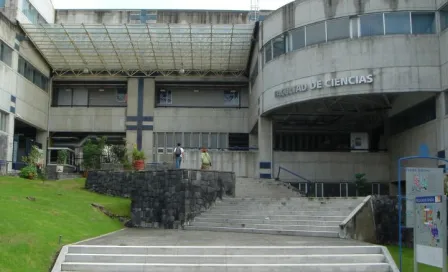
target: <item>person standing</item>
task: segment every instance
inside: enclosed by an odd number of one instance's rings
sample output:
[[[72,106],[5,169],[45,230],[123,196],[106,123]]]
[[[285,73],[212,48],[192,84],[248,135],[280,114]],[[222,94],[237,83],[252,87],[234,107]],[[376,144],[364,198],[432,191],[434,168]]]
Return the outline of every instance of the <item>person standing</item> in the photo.
[[[173,153],[174,153],[175,164],[175,168],[178,169],[180,169],[182,161],[182,159],[184,156],[184,150],[181,146],[181,143],[178,143],[176,148],[175,148]]]
[[[212,164],[211,158],[206,148],[202,148],[201,159],[201,170],[209,170],[211,168]]]

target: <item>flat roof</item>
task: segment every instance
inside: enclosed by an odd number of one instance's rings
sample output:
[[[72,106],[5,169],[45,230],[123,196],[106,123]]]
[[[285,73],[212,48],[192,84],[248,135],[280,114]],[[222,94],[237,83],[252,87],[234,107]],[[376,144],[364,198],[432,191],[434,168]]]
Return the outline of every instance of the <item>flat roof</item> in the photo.
[[[243,73],[246,69],[250,53],[253,32],[255,24],[214,25],[210,24],[168,24],[156,23],[154,24],[132,24],[112,25],[98,24],[94,25],[80,24],[20,24],[26,34],[48,62],[56,73],[60,75],[70,72],[79,73],[86,69],[90,71],[114,73],[125,72],[129,74],[142,72],[148,75],[155,73],[169,74],[184,69],[186,73],[194,72]]]

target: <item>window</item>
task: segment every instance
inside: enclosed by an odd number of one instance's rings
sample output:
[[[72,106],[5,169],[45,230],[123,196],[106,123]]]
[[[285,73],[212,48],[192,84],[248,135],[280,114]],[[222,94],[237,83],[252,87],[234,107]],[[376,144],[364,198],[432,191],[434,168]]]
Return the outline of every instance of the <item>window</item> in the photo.
[[[3,42],[1,42],[0,47],[0,57],[1,61],[5,63],[6,64],[11,67],[12,65],[12,55],[13,49],[11,48]]]
[[[440,17],[441,29],[442,31],[446,29],[447,27],[448,29],[448,11],[441,11],[440,13]]]
[[[300,49],[305,47],[305,29],[304,27],[300,27],[300,28],[295,29],[290,32],[291,37],[292,41],[292,50],[295,50]]]
[[[174,137],[173,133],[166,133],[166,147],[169,148],[173,148],[178,145],[176,144],[178,143],[174,143]]]
[[[5,0],[0,0],[0,8],[4,8],[5,6]]]
[[[72,104],[72,100],[73,90],[69,88],[62,88],[57,90],[57,105],[60,106],[71,106]]]
[[[281,35],[273,39],[273,57],[275,58],[286,53],[286,47],[285,36],[283,35]]]
[[[378,13],[374,14],[370,14],[364,15],[360,17],[360,24],[361,36],[367,36],[384,35],[383,14],[381,13]]]
[[[22,7],[22,11],[25,16],[34,24],[41,24],[39,23],[45,24],[47,23],[45,19],[43,17],[37,10],[29,1],[30,0],[23,0]]]
[[[200,146],[200,133],[194,133],[192,134],[192,138],[191,147],[194,148],[199,148]]]
[[[0,131],[6,132],[7,130],[7,116],[9,116],[5,113],[1,111],[0,112]]]
[[[227,145],[228,135],[225,133],[220,133],[219,136],[218,143],[218,147],[222,149],[225,149],[229,146]]]
[[[228,140],[228,146],[229,150],[248,150],[249,148],[249,134],[245,133],[229,133]]]
[[[266,63],[272,60],[272,50],[271,41],[269,41],[265,46],[264,50],[265,56],[265,63]]]
[[[314,24],[306,27],[306,44],[307,46],[316,44],[326,42],[326,35],[325,22],[321,22],[321,23]]]
[[[117,102],[123,103],[127,101],[126,100],[127,90],[124,88],[118,88],[116,91],[116,98]]]
[[[19,55],[18,68],[18,72],[23,76],[30,81],[35,85],[45,91],[49,90],[48,89],[48,85],[49,79],[45,76],[37,69],[33,66],[30,63],[20,56]]]
[[[230,90],[232,91],[224,91],[224,105],[229,106],[239,106],[240,102],[239,96],[239,92],[234,90]]]
[[[174,136],[176,147],[178,143],[181,143],[182,146],[185,146],[182,140],[182,133],[178,132],[177,131],[174,135]]]
[[[410,21],[410,13],[408,12],[393,12],[391,13],[385,13],[385,28],[386,34],[410,34],[411,32]]]
[[[172,103],[172,94],[171,90],[169,90],[161,89],[159,92],[159,104],[162,105],[171,105]]]
[[[201,138],[201,147],[209,148],[209,133],[202,133]]]
[[[211,133],[210,136],[210,143],[209,147],[212,149],[217,149],[218,147],[218,133]]]
[[[412,33],[415,34],[434,34],[435,32],[435,13],[413,12],[411,13],[412,19]]]
[[[157,133],[157,147],[161,148],[165,148],[165,134],[163,133]]]
[[[350,38],[350,20],[347,16],[346,18],[342,18],[328,21],[327,24],[327,40],[330,41]]]
[[[183,146],[186,148],[190,148],[191,146],[191,133],[184,133],[184,141]]]

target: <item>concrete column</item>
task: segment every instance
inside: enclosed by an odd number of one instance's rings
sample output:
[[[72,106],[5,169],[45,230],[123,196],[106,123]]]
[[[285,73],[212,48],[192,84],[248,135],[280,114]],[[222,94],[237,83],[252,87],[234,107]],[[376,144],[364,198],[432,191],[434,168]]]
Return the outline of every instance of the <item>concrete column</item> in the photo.
[[[263,117],[259,117],[258,124],[258,167],[259,177],[263,179],[273,179],[273,131],[272,122],[269,118]]]
[[[47,131],[39,130],[38,129],[36,136],[36,142],[42,144],[43,156],[43,160],[44,164],[46,162],[47,154],[48,133]]]
[[[126,122],[126,140],[128,145],[128,149],[132,148],[134,144],[137,144],[137,115],[138,93],[138,78],[129,78],[127,88],[127,99]]]
[[[147,162],[153,162],[153,120],[155,104],[155,80],[152,78],[130,78],[128,82],[127,116],[126,117],[126,138],[130,148],[135,144],[139,150],[143,150],[147,158]]]
[[[143,90],[144,92],[143,109],[142,132],[142,147],[147,157],[147,162],[152,162],[154,158],[154,154],[156,150],[154,150],[154,133],[153,133],[155,102],[155,78],[145,78],[144,81],[144,86]]]
[[[437,123],[436,127],[437,139],[437,157],[439,157],[446,158],[445,154],[447,150],[447,146],[445,142],[445,131],[444,122],[446,110],[445,103],[445,96],[446,96],[445,92],[442,92],[437,95],[436,100],[436,121]],[[443,165],[446,164],[440,161],[439,161],[439,165]],[[435,154],[430,154],[433,155]]]
[[[12,113],[11,112],[8,116],[7,126],[7,154],[6,159],[9,163],[8,164],[8,171],[11,171],[12,169],[13,154],[14,138],[15,119],[15,115]]]

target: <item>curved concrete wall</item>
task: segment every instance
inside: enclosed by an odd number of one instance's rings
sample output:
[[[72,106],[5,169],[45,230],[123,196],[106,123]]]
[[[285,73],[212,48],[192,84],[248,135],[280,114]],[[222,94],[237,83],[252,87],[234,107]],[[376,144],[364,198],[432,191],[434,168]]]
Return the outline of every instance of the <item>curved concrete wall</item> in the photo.
[[[260,115],[280,107],[299,102],[326,97],[356,94],[393,93],[421,91],[436,92],[442,91],[440,69],[441,64],[439,34],[429,34],[427,35],[391,35],[364,37],[332,41],[310,46],[284,54],[262,65],[262,84],[257,84],[255,93],[261,94],[251,99],[261,99]],[[273,38],[287,31],[301,26],[336,18],[368,13],[394,11],[436,11],[436,5],[435,1],[405,0],[391,0],[363,1],[343,0],[335,1],[313,0],[297,0],[274,12],[263,22],[260,32],[260,43],[264,45]],[[359,79],[350,77],[366,77],[371,75],[374,81],[361,84],[350,84],[342,86],[340,81],[334,82],[327,82],[337,86],[325,86],[326,81],[332,79],[344,79],[353,83]],[[313,84],[317,84],[322,81],[322,87],[310,90]]]
[[[263,70],[264,91],[262,95],[263,106],[261,113],[286,105],[313,99],[325,97],[355,94],[388,93],[419,91],[441,91],[440,76],[440,67],[439,42],[437,35],[420,36],[412,37],[405,35],[369,37],[353,40],[344,40],[308,47],[303,50],[287,53],[266,64]],[[351,85],[340,87],[325,87],[321,89],[304,91],[281,97],[276,97],[275,93],[284,89],[321,80],[325,83],[327,79],[373,75],[373,84],[365,84]]]

